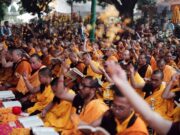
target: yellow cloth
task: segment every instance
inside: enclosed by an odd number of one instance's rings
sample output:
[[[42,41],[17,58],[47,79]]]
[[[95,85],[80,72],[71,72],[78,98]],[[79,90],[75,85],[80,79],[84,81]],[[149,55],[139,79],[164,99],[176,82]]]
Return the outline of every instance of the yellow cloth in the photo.
[[[38,93],[36,99],[37,97],[37,101],[33,107],[27,109],[27,112],[31,114],[32,113],[37,110],[41,111],[53,100],[54,96],[53,92],[50,85],[48,86],[46,86],[44,91],[42,93]]]
[[[157,63],[154,57],[152,56],[150,61],[150,65],[151,65],[153,71],[157,69]]]
[[[78,124],[79,126],[80,121],[82,121],[88,124],[92,123],[93,122],[99,118],[109,109],[107,105],[103,102],[104,101],[100,99],[97,99],[93,100],[84,107],[83,108],[83,109],[79,116],[77,114],[73,114],[71,117],[74,125],[74,130],[63,132],[62,131],[62,135],[79,135],[81,134],[77,129]]]
[[[86,107],[83,107],[82,111],[79,116],[80,120],[84,121],[85,122],[90,124],[92,122],[96,120],[101,116],[109,109],[107,105],[103,102],[104,101],[100,99],[97,99],[93,100],[89,103],[88,103]]]
[[[152,72],[153,72],[151,66],[149,65],[146,72],[145,77],[146,78],[151,78]]]
[[[110,89],[111,83],[107,82],[106,82],[102,84],[103,92],[103,99],[106,100],[113,100],[114,98],[114,91]]]
[[[16,87],[16,90],[20,92],[21,93],[25,94],[29,91],[28,90],[25,84],[24,80],[22,76],[20,76],[20,78]],[[40,70],[37,71],[28,79],[31,84],[34,88],[39,86],[40,84],[39,77],[39,73],[38,75],[39,71]]]
[[[121,123],[120,123],[118,119],[115,119],[117,125],[117,129],[116,129],[118,133],[120,133],[124,131],[127,127],[130,120],[134,114],[134,111],[126,120]]]
[[[12,109],[10,108],[0,108],[0,124],[8,123],[9,122],[16,121],[18,118],[18,116],[12,113]]]
[[[167,107],[167,100],[166,100],[161,97],[164,90],[166,86],[166,83],[164,82],[163,81],[159,89],[156,89],[151,96],[150,96],[145,99],[149,105],[153,106],[155,111],[165,118],[169,119],[168,115],[167,114],[167,110],[168,112]]]
[[[43,55],[41,51],[39,51],[36,53],[40,56],[42,56]]]
[[[63,100],[62,102],[61,100],[59,104],[56,103],[51,110],[47,113],[45,118],[44,121],[46,126],[54,127],[57,131],[68,130],[69,130],[73,129],[73,125],[70,117],[72,113],[73,113],[75,109],[72,107],[72,103]],[[70,93],[74,93],[71,89],[69,92]]]
[[[176,69],[178,69],[177,65],[176,64],[173,60],[170,60],[170,62],[166,64]]]
[[[118,62],[118,61],[117,57],[112,55],[113,56],[110,56],[107,60],[107,61],[111,61]]]
[[[172,22],[176,24],[180,23],[180,8],[177,6],[176,5],[173,9],[172,14]]]
[[[8,135],[30,135],[30,129],[22,128],[13,128],[11,133]]]
[[[138,72],[136,72],[134,76],[135,83],[140,84],[141,85],[142,83],[142,85],[146,83],[145,82],[144,79],[140,76]],[[140,96],[144,97],[145,94],[144,93],[141,89],[136,89],[136,91]],[[130,81],[129,80],[129,82],[130,82]]]
[[[5,41],[3,42],[3,46],[6,50],[8,47]]]
[[[100,74],[95,73],[89,65],[87,71],[87,76],[91,76],[95,78],[100,79],[102,78],[102,75]],[[98,62],[92,61],[93,65],[98,69],[100,68],[100,64]]]
[[[166,65],[163,71],[164,76],[163,81],[167,83],[171,80],[172,76],[176,73],[176,70],[172,67],[168,65]]]
[[[173,99],[169,100],[167,100],[167,113],[168,117],[172,118],[172,121],[180,121],[180,108],[179,107],[175,107],[175,104]],[[178,88],[172,89],[171,92],[175,92],[180,91],[180,90],[179,86]]]
[[[35,48],[31,48],[31,49],[29,53],[30,56],[36,53],[36,52]]]

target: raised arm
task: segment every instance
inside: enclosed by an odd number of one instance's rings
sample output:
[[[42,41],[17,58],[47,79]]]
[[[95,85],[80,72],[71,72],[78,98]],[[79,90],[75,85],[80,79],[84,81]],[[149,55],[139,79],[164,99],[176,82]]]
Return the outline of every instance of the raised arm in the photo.
[[[148,124],[160,134],[165,135],[167,134],[171,127],[172,123],[171,121],[166,120],[163,118],[158,114],[152,110],[151,110],[150,106],[146,103],[142,97],[140,97],[127,81],[127,77],[125,71],[118,65],[114,63],[110,62],[107,64],[112,68],[111,77],[114,82],[119,89],[127,98],[136,111],[148,122]]]
[[[103,74],[106,78],[108,82],[112,83],[113,82],[109,75],[107,73],[104,68],[100,67],[99,69]]]
[[[68,93],[68,91],[66,87],[65,89],[64,82],[64,76],[65,75],[61,74],[58,81],[58,86],[57,90],[58,88],[57,93],[57,97],[63,100],[66,100],[72,102],[74,100],[75,94],[72,94]]]
[[[95,66],[93,61],[92,60],[90,55],[89,54],[86,58],[86,59],[89,63],[90,66],[93,71],[94,72],[98,74],[103,74],[101,70],[100,71],[98,66],[98,68]]]
[[[134,78],[135,73],[134,68],[131,64],[130,71],[130,80],[131,84],[133,87],[133,88],[137,89],[141,89],[142,90],[144,86],[144,84],[140,84],[136,83],[135,79]]]
[[[162,98],[166,99],[170,99],[174,97],[175,97],[175,93],[171,92],[170,90],[171,90],[174,83],[177,79],[178,76],[179,78],[180,74],[176,73],[178,74],[175,74],[173,75],[171,80],[166,87],[162,95]]]

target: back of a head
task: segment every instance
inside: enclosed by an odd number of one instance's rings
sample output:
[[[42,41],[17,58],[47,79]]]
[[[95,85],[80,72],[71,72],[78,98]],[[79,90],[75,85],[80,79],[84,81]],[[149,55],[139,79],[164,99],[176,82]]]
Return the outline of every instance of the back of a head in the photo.
[[[52,77],[52,73],[50,69],[46,67],[43,68],[39,70],[39,75],[45,77],[51,78]]]
[[[13,48],[12,53],[16,53],[18,56],[22,57],[23,55],[23,54],[22,50],[18,49],[14,49]]]

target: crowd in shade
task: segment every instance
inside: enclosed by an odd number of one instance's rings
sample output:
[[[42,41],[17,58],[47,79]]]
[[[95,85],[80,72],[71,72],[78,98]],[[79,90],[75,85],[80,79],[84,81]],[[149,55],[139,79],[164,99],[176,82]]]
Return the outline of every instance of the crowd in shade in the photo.
[[[15,95],[17,100],[21,102],[22,106],[22,111],[27,113],[32,116],[37,115],[41,118],[47,127],[52,127],[60,134],[65,135],[98,134],[105,135],[109,134],[114,135],[152,135],[156,134],[169,135],[180,135],[180,40],[175,29],[175,25],[170,20],[165,18],[159,25],[156,20],[133,21],[129,19],[119,20],[113,19],[107,20],[108,12],[99,15],[97,20],[95,41],[90,43],[89,32],[94,27],[76,15],[72,20],[68,15],[60,15],[56,14],[43,20],[43,21],[26,24],[10,26],[7,21],[1,27],[0,56],[0,90],[11,90]],[[16,121],[17,117],[0,107],[1,118],[0,125],[12,121]],[[101,127],[102,131],[92,133],[86,129],[81,129],[82,126]],[[23,133],[27,129],[23,128],[14,128],[11,134]],[[111,15],[117,16],[116,12],[111,12]],[[131,28],[127,26],[131,24]]]

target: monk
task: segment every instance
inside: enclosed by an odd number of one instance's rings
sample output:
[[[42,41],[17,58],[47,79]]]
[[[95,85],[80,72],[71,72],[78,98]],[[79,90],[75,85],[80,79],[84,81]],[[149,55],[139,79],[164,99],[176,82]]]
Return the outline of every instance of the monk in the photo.
[[[168,105],[168,111],[171,118],[172,116],[172,120],[175,121],[173,122],[180,121],[180,107],[179,109],[180,101],[180,74],[176,73],[178,74],[174,74],[171,80],[167,85],[162,95],[162,98],[167,99],[169,104]],[[178,84],[179,85],[174,85],[177,84],[177,83],[174,82],[178,82]]]
[[[164,59],[160,59],[157,63],[158,69],[162,71],[164,75],[163,80],[164,82],[168,83],[171,79],[174,73],[175,75],[176,71],[173,67],[172,67],[166,64],[165,60]]]
[[[152,72],[151,80],[146,82],[145,84],[140,84],[132,83],[132,86],[137,89],[141,89],[144,93],[145,91],[145,97],[144,97],[147,102],[148,102],[150,106],[151,104],[152,109],[153,109],[157,112],[161,114],[163,117],[168,118],[169,118],[167,114],[167,104],[166,100],[164,100],[161,96],[166,86],[166,84],[167,83],[163,82],[163,74],[160,70],[156,70]],[[131,81],[133,82],[135,81],[132,75],[131,77]],[[133,74],[133,71],[130,73]]]
[[[118,91],[117,87],[114,87],[115,95],[111,108],[99,119],[91,124],[94,126],[100,126],[107,130],[110,134],[115,135],[148,135],[148,132],[145,124],[141,118],[136,115],[134,110],[131,107],[127,99]]]
[[[93,81],[93,77],[88,76],[83,79],[79,87],[79,92],[77,95],[73,94],[69,94],[65,88],[64,90],[64,78],[62,74],[59,79],[58,89],[58,93],[57,93],[59,98],[62,99],[72,102],[73,105],[76,109],[76,114],[72,115],[73,116],[72,119],[75,127],[82,123],[86,123],[89,124],[94,121],[101,117],[105,111],[107,111],[108,108],[106,104],[100,99],[96,99],[96,89],[99,87],[97,79]],[[73,133],[72,131],[68,134],[72,134]]]
[[[41,113],[42,110],[53,100],[54,96],[53,92],[50,85],[52,77],[51,71],[47,68],[43,68],[39,70],[39,76],[40,86],[36,87],[33,87],[32,84],[31,84],[26,76],[23,76],[24,81],[26,85],[26,86],[31,94],[36,94],[36,100],[35,102],[31,102],[30,105],[26,106],[27,105],[22,105],[22,106],[26,107],[22,109],[27,109],[27,112],[32,115],[34,115],[40,113]]]
[[[145,54],[140,54],[137,66],[138,66],[138,70],[137,68],[138,72],[142,78],[147,78],[147,79],[151,77],[152,71],[152,70],[151,66],[147,63],[146,56]]]
[[[123,55],[121,60],[119,61],[120,65],[126,65],[131,61],[130,58],[130,51],[128,50],[124,50]]]
[[[102,72],[98,69],[100,68],[100,64],[96,61],[92,60],[92,59],[89,53],[84,53],[82,57],[83,57],[83,61],[86,66],[86,68],[84,70],[84,74],[88,76],[93,76],[94,78],[101,79],[102,77]]]
[[[46,107],[43,110],[41,114],[42,117],[44,121],[46,126],[54,127],[57,131],[61,132],[62,131],[69,130],[73,129],[73,125],[70,117],[74,110],[72,106],[72,103],[64,100],[59,99],[57,96],[57,90],[58,82],[58,78],[56,78],[52,80],[51,85],[54,95],[55,95],[52,102]],[[68,91],[68,92],[73,94],[74,92],[71,90]]]
[[[166,55],[165,59],[167,64],[168,65],[176,69],[178,69],[177,65],[173,59],[172,53],[168,52]]]
[[[42,63],[40,56],[38,54],[35,54],[31,55],[30,61],[32,69],[33,70],[31,76],[30,75],[28,79],[29,81],[33,87],[38,87],[40,85],[39,76],[39,70],[44,67],[45,67]],[[20,93],[18,94],[25,95],[28,93],[28,90],[26,86],[24,81],[23,76],[21,76],[16,87],[16,90]],[[16,98],[18,98],[17,96]]]
[[[31,65],[30,65],[29,61],[25,58],[23,56],[23,52],[19,49],[16,49],[12,50],[12,61],[8,61],[8,62],[6,61],[5,52],[2,53],[2,57],[1,58],[3,67],[10,68],[8,67],[12,67],[13,69],[13,73],[10,79],[9,78],[6,85],[8,87],[6,88],[11,87],[16,87],[17,84],[20,77],[20,75],[26,74],[27,76],[31,76],[30,75],[32,71]]]

